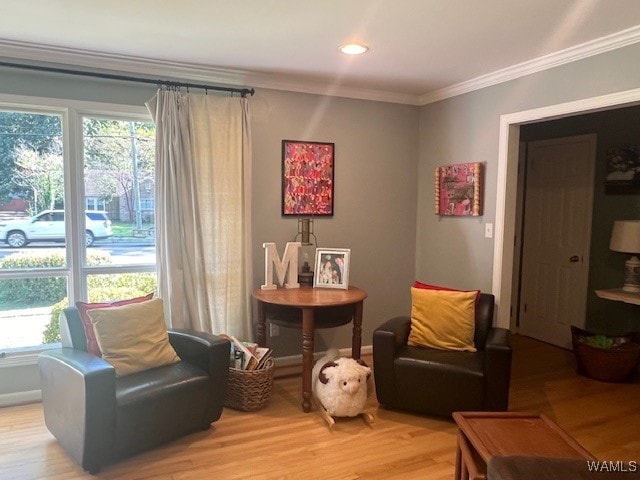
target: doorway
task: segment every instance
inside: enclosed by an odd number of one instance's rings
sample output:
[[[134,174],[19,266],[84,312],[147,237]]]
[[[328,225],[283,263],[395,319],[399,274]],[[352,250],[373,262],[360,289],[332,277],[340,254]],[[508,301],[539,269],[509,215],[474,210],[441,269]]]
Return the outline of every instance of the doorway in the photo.
[[[514,248],[517,187],[517,168],[519,152],[520,126],[531,123],[561,118],[640,104],[640,88],[627,91],[525,111],[502,115],[500,119],[497,184],[495,228],[495,236],[493,264],[492,292],[495,296],[497,314],[496,325],[505,328],[510,328],[512,283],[515,248]]]
[[[521,239],[520,255],[516,252],[515,262],[520,275],[514,277],[514,290],[519,291],[513,306],[519,333],[568,349],[571,343],[570,326],[584,327],[586,313],[596,148],[596,135],[581,135],[526,143],[526,161],[518,160],[525,169],[524,175],[519,175],[518,200],[523,203],[522,227],[516,235],[516,240]]]

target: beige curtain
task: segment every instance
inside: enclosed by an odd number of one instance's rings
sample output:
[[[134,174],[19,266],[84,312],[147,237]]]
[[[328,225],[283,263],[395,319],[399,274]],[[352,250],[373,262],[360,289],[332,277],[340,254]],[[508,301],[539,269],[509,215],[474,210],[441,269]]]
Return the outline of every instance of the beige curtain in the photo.
[[[250,247],[250,175],[251,157],[248,100],[244,98],[201,94],[183,94],[174,90],[159,90],[147,104],[156,125],[156,227],[158,290],[165,303],[165,313],[170,326],[217,333],[226,333],[252,341],[250,290],[252,282]]]

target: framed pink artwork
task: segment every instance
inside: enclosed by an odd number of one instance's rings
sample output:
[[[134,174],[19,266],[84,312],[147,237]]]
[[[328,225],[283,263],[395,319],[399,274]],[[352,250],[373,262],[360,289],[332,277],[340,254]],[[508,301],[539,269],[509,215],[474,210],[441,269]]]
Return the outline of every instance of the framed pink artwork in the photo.
[[[334,212],[334,163],[335,143],[329,143],[282,140],[282,215],[321,216],[332,216]]]
[[[482,216],[482,163],[464,163],[437,167],[435,171],[435,200],[434,205],[436,214],[446,216]]]

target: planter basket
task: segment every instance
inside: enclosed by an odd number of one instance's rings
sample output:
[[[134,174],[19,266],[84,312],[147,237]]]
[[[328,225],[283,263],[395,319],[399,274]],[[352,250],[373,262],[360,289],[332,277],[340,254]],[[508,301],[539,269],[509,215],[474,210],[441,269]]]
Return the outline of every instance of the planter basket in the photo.
[[[589,377],[596,380],[607,382],[622,382],[631,376],[635,371],[640,360],[640,344],[631,341],[614,348],[606,349],[584,344],[577,339],[581,336],[590,336],[595,334],[586,331],[571,325],[573,350],[576,357],[578,373]],[[628,335],[630,341],[633,336]]]
[[[225,397],[224,406],[243,411],[254,411],[263,408],[268,402],[270,398],[273,385],[274,369],[274,360],[269,358],[263,368],[256,370],[241,370],[233,368],[229,368],[229,379],[227,391]]]

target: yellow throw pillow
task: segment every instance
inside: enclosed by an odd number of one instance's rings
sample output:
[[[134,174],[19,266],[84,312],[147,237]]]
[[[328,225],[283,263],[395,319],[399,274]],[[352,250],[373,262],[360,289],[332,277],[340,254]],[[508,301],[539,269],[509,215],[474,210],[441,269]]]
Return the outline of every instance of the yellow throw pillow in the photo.
[[[163,304],[161,298],[148,301],[116,307],[91,309],[87,312],[94,327],[96,338],[104,359],[114,366],[118,377],[160,366],[177,362],[180,360],[170,343],[164,319]]]
[[[477,292],[473,291],[469,292],[434,290],[428,290],[411,287],[411,293],[412,299],[411,326],[408,345],[426,347],[445,350],[476,351],[474,344],[475,316],[475,307]]]

